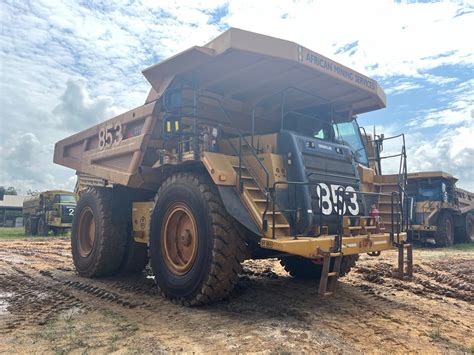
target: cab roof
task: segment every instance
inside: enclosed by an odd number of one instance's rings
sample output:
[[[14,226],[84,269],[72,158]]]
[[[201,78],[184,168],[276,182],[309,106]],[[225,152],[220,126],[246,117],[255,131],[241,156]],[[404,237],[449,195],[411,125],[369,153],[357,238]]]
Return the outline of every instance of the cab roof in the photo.
[[[314,96],[295,94],[286,98],[286,102],[294,103],[293,109],[306,108],[315,104],[315,96],[319,99],[321,104],[330,104],[334,111],[343,115],[354,115],[379,109],[386,106],[386,98],[384,92],[376,81],[296,43],[235,28],[231,28],[204,46],[195,46],[142,71],[144,75],[159,96],[177,79],[192,81],[200,89],[230,99],[242,102],[246,110],[251,110],[256,103],[277,94],[290,87],[307,92]]]
[[[443,178],[450,181],[455,182],[459,180],[450,174],[442,171],[430,171],[428,172],[421,172],[409,173],[406,177],[410,180],[421,180],[437,178]]]

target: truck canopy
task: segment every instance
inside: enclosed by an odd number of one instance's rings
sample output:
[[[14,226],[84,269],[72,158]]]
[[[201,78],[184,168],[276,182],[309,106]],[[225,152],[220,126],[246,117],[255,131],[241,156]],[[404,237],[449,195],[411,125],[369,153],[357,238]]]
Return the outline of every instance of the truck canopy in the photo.
[[[143,71],[144,75],[155,91],[149,98],[157,99],[175,80],[185,80],[192,83],[201,90],[205,90],[223,97],[241,102],[249,111],[257,102],[275,95],[290,87],[310,93],[312,96],[295,93],[293,110],[314,106],[316,96],[320,100],[319,104],[331,104],[333,110],[343,116],[358,114],[379,109],[386,106],[385,94],[376,81],[302,46],[292,42],[234,28],[231,28],[204,46],[195,46]],[[286,102],[291,102],[293,98],[287,98]]]
[[[73,135],[58,142],[55,147],[54,162],[74,169],[80,173],[102,179],[105,185],[111,183],[154,190],[160,183],[153,170],[158,158],[158,151],[164,147],[163,123],[166,119],[171,128],[171,119],[187,121],[192,116],[213,127],[218,127],[235,135],[236,128],[245,134],[272,134],[286,128],[285,124],[317,119],[327,125],[350,121],[358,114],[385,107],[385,96],[377,82],[367,77],[293,42],[236,29],[230,29],[205,45],[193,47],[143,71],[144,75],[152,86],[145,104]]]
[[[410,180],[425,180],[429,179],[442,178],[448,180],[453,183],[455,183],[459,180],[450,174],[442,171],[430,171],[428,172],[421,172],[409,173],[406,177]]]

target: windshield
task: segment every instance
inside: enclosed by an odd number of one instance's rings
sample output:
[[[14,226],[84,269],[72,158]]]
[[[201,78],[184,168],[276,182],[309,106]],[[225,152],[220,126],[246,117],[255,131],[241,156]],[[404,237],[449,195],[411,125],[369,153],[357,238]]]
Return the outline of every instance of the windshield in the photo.
[[[336,136],[336,141],[349,147],[354,155],[356,161],[366,166],[369,166],[369,164],[364,144],[363,144],[360,132],[359,127],[356,120],[352,120],[354,121],[334,124],[334,128]]]
[[[421,181],[418,183],[417,196],[417,201],[435,201],[452,202],[453,195],[451,186],[444,181],[440,180],[433,180],[431,181]]]
[[[418,183],[417,197],[417,201],[440,201],[441,199],[441,182],[439,181],[427,182],[422,181]]]
[[[60,195],[60,202],[63,203],[76,203],[75,197],[71,195]]]
[[[296,112],[289,112],[284,116],[283,127],[284,129],[293,131],[298,133],[302,135],[327,141],[333,141],[334,135],[333,128],[330,123],[316,117]]]

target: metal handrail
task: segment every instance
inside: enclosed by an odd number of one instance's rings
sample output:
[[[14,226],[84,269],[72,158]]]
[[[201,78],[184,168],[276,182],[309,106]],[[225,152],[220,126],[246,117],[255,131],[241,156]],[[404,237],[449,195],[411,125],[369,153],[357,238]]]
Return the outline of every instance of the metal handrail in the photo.
[[[337,200],[337,211],[340,218],[338,225],[338,231],[336,241],[336,252],[341,251],[342,244],[343,230],[344,204],[348,194],[353,194],[365,196],[387,196],[391,197],[391,225],[390,238],[391,242],[395,242],[394,217],[394,197],[398,198],[398,192],[386,193],[367,192],[359,191],[347,191],[348,186],[339,186]],[[274,181],[271,191],[274,192],[278,185],[303,185],[320,187],[322,183],[307,181]],[[272,239],[276,239],[275,232],[275,210],[276,204],[274,198],[273,200],[272,231]],[[319,197],[319,213],[322,214],[322,199]],[[398,244],[400,241],[400,231],[398,227],[396,232]],[[320,220],[319,230],[322,231],[322,221]],[[397,212],[397,225],[399,222],[399,217]],[[297,239],[296,234],[293,238]],[[339,196],[343,197],[340,200]],[[351,217],[357,217],[356,215]],[[314,237],[318,237],[321,233],[319,235]]]
[[[202,119],[204,120],[209,119],[198,115],[199,105],[199,101],[203,98],[216,102],[230,127],[237,132],[239,139],[239,147],[238,152],[232,144],[230,144],[239,157],[239,164],[238,181],[240,190],[242,193],[242,149],[243,143],[247,145],[252,155],[256,160],[265,175],[265,193],[266,205],[263,218],[262,216],[262,227],[266,230],[265,215],[268,209],[270,193],[269,195],[270,176],[268,171],[259,158],[258,153],[253,146],[253,144],[250,144],[243,134],[241,130],[233,125],[231,118],[219,99],[208,95],[197,93],[196,89],[192,89],[194,94],[194,105],[182,105],[178,108],[192,108],[192,113],[183,113],[187,116],[197,119]],[[164,105],[166,113],[183,114],[179,111],[167,111],[166,105]],[[196,135],[196,124],[194,124],[194,132]],[[180,90],[191,89],[182,87]],[[179,89],[172,89],[177,90]]]

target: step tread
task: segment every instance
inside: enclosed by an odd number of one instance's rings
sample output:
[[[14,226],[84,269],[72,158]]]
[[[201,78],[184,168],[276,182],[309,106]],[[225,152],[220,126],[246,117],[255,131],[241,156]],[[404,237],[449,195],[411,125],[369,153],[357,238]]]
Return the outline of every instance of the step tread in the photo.
[[[250,186],[245,186],[244,184],[244,188],[248,190],[255,191],[260,191],[262,190],[258,187]]]
[[[291,227],[287,224],[275,224],[275,228],[281,229],[282,228],[287,228]],[[271,223],[270,226],[271,227],[273,227]]]

